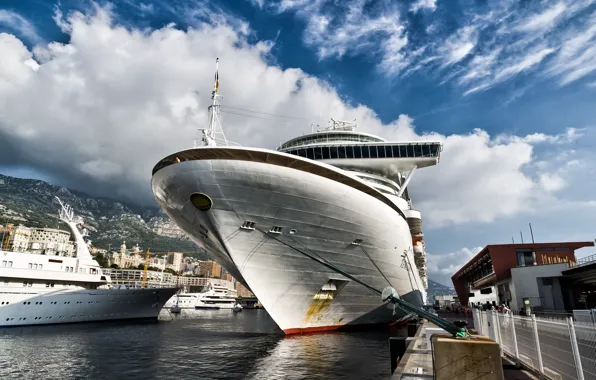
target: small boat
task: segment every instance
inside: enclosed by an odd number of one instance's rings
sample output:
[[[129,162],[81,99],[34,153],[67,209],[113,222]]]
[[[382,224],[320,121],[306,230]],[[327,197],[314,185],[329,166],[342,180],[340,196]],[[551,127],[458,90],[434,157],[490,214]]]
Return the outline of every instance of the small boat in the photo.
[[[170,309],[170,313],[178,314],[181,313],[181,307],[180,307],[178,302],[178,298],[177,297],[176,302]]]
[[[238,303],[234,304],[234,305],[232,309],[233,312],[241,312],[243,308],[242,307],[239,303]]]

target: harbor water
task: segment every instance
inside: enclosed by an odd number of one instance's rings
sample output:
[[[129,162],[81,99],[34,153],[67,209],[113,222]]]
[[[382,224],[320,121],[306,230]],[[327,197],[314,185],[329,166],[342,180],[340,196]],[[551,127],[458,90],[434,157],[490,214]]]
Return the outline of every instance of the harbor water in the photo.
[[[0,379],[63,379],[286,379],[379,379],[390,378],[388,337],[405,335],[405,330],[316,334],[285,336],[263,309],[234,313],[229,310],[184,310],[178,315],[172,315],[163,310],[158,323],[138,323],[114,322],[0,329]]]

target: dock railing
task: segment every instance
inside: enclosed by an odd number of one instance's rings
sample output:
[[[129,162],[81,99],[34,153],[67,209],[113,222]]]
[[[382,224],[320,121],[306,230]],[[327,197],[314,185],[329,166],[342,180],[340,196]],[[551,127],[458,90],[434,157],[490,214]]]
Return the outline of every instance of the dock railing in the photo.
[[[546,378],[556,380],[583,380],[596,379],[596,325],[591,313],[589,318],[581,313],[581,318],[566,317],[560,320],[545,319],[531,315],[530,317],[514,315],[510,313],[500,313],[496,311],[482,311],[474,308],[473,313],[474,325],[478,333],[492,338],[500,344],[501,352],[542,375]]]

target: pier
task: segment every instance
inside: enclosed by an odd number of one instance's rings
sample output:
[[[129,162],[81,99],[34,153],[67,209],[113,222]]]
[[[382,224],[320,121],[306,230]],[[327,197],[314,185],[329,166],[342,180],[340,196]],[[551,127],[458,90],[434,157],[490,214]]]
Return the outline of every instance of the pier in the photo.
[[[453,366],[458,366],[463,369],[457,377],[446,377],[453,379],[476,379],[480,372],[484,372],[483,378],[526,379],[571,379],[584,380],[596,378],[596,360],[594,353],[596,346],[596,326],[592,320],[576,320],[572,317],[550,319],[533,316],[527,317],[493,311],[482,311],[474,308],[470,329],[473,338],[496,343],[499,348],[499,359],[504,377],[491,377],[499,374],[486,369],[487,363],[491,358],[480,354],[470,355],[461,355],[463,361],[468,360],[468,366],[462,366],[454,361]],[[436,366],[438,354],[436,343],[437,337],[447,337],[451,335],[425,319],[419,326],[414,335],[408,339],[400,353],[400,342],[390,342],[392,360],[399,356],[398,362],[392,362],[392,380],[421,379],[442,379],[439,368],[445,368]],[[474,355],[477,360],[470,360]]]

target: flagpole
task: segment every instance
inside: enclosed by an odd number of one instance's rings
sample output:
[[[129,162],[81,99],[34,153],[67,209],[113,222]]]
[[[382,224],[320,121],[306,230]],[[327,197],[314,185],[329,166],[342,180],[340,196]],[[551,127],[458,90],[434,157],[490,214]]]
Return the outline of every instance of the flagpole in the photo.
[[[209,107],[209,125],[207,129],[208,130],[204,130],[204,136],[203,140],[206,146],[216,146],[216,129],[217,115],[219,112],[219,103],[217,99],[219,95],[218,93],[219,81],[218,69],[219,63],[219,58],[216,58],[216,67],[214,81],[214,87],[212,93],[212,103]]]

